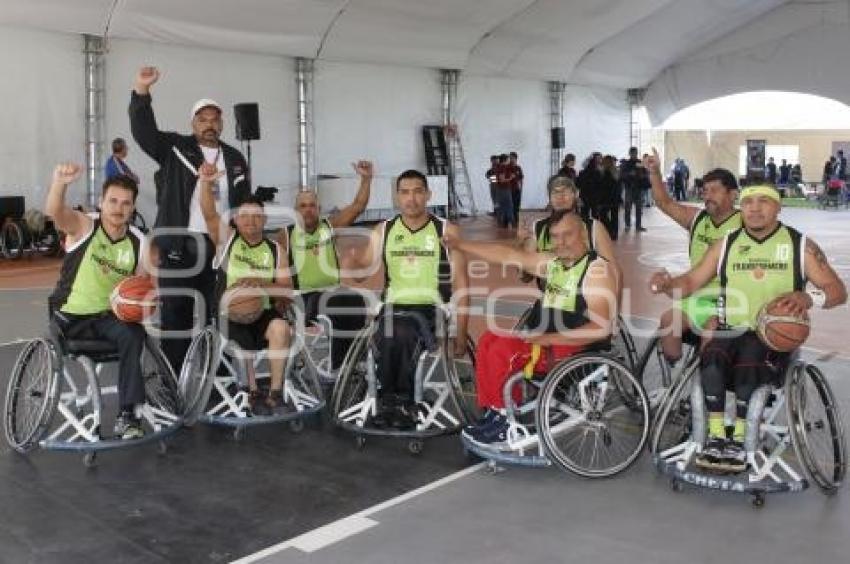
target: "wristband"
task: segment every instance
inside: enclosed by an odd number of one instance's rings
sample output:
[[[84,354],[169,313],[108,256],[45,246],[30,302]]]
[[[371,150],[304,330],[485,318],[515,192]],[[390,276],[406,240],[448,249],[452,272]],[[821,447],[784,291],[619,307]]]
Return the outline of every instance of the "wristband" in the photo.
[[[813,307],[823,308],[826,302],[826,298],[825,293],[819,290],[809,290],[806,292],[812,300]]]

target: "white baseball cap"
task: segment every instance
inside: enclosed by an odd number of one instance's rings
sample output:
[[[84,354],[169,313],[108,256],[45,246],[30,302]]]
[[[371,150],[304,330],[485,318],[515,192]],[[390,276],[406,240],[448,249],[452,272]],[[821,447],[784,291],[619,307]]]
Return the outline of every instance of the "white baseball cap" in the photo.
[[[202,109],[206,107],[213,107],[217,109],[220,113],[224,113],[221,107],[215,100],[204,98],[199,100],[193,105],[190,116],[190,119],[193,119],[196,114]]]

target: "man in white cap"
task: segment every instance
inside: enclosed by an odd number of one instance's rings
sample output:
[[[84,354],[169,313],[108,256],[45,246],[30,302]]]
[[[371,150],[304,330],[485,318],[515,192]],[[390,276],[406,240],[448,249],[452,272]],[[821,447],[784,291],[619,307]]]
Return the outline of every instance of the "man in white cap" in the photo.
[[[200,205],[200,193],[197,189],[199,167],[206,162],[225,172],[219,179],[215,194],[217,211],[223,216],[251,194],[248,166],[242,154],[237,149],[220,141],[223,124],[221,106],[213,100],[205,98],[197,101],[190,111],[192,135],[162,131],[158,128],[151,103],[150,89],[161,75],[156,67],[141,67],[136,77],[129,108],[132,135],[143,151],[161,166],[155,175],[157,211],[155,228],[163,228],[153,241],[159,247],[160,265],[159,287],[164,290],[160,311],[162,329],[166,331],[187,331],[193,327],[195,306],[207,315],[211,315],[214,295],[214,275],[211,264],[214,251]],[[161,346],[175,371],[179,371],[189,343],[189,334],[166,333]]]

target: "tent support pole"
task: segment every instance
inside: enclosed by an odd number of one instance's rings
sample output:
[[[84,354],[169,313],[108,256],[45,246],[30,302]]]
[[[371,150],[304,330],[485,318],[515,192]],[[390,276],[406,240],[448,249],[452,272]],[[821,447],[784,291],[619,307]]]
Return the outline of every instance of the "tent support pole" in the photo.
[[[550,124],[551,130],[559,129],[564,127],[564,123],[563,112],[564,112],[566,84],[562,82],[554,81],[549,82],[550,106]],[[561,162],[563,157],[563,147],[555,147],[553,142],[551,145],[550,168],[550,175],[556,175],[561,166]]]
[[[86,34],[83,35],[85,62],[85,99],[86,103],[85,114],[86,173],[86,205],[93,210],[97,204],[97,195],[102,181],[103,139],[104,134],[105,108],[105,44],[102,37]]]
[[[301,58],[295,58],[296,70],[298,126],[298,156],[300,189],[317,189],[314,166],[315,160],[314,125],[313,116],[313,91],[314,63],[313,59]]]

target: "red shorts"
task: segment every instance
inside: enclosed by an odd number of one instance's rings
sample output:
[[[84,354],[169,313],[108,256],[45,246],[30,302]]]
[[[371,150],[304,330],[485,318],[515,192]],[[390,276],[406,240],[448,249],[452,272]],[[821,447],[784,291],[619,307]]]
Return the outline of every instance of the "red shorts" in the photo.
[[[523,368],[531,358],[532,345],[515,336],[499,335],[487,330],[480,338],[477,344],[476,363],[476,379],[478,403],[480,407],[504,408],[503,388],[505,383],[510,376]],[[534,366],[534,372],[544,373],[551,368],[550,363],[577,354],[583,347],[564,345],[553,345],[545,348],[550,352],[543,353]]]

